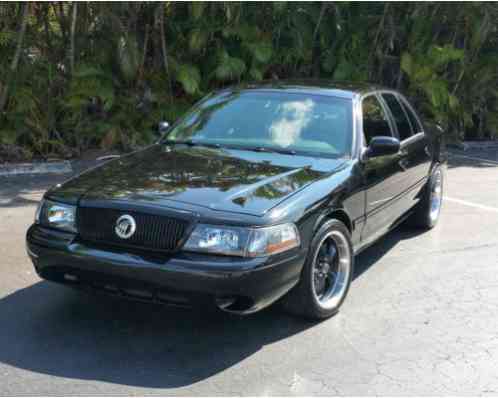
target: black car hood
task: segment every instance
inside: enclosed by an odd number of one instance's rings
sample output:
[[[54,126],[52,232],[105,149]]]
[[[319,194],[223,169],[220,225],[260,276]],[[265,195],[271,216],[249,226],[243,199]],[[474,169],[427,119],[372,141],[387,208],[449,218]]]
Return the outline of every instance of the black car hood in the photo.
[[[89,171],[53,189],[48,195],[71,202],[81,199],[138,201],[170,206],[176,202],[205,207],[212,209],[257,215],[261,215],[291,195],[318,180],[327,177],[345,161],[338,159],[318,159],[307,157],[274,153],[262,153],[243,150],[210,148],[198,146],[190,147],[183,145],[168,146],[164,145],[155,145],[146,149],[107,163],[101,167]]]

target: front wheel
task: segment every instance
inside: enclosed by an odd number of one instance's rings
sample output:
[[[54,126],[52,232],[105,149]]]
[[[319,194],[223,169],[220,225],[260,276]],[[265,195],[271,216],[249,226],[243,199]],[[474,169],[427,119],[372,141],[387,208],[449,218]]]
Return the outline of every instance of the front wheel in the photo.
[[[346,226],[338,220],[332,219],[324,223],[318,230],[313,238],[308,255],[302,273],[300,283],[284,298],[284,306],[291,313],[313,319],[322,319],[330,317],[337,313],[345,298],[349,289],[353,273],[354,259],[350,233]]]

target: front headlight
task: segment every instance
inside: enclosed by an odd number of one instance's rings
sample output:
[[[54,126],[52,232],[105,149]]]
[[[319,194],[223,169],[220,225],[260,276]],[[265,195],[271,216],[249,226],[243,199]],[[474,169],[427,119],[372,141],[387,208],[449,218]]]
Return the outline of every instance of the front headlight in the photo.
[[[76,232],[75,217],[77,207],[47,200],[44,200],[39,206],[35,217],[35,221],[43,225],[67,231],[72,232]]]
[[[300,242],[298,230],[295,225],[290,223],[264,228],[250,228],[218,226],[202,224],[197,225],[188,240],[184,246],[184,250],[236,256],[251,257],[266,256],[283,252],[299,246]]]

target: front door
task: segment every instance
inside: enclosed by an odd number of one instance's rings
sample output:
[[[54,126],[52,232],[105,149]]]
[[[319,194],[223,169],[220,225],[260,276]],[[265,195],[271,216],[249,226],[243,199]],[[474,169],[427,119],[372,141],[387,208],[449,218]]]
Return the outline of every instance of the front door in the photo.
[[[405,100],[394,93],[382,93],[382,98],[385,102],[391,114],[395,124],[397,135],[401,143],[401,156],[400,165],[403,169],[405,178],[400,182],[403,193],[403,199],[405,211],[414,206],[419,198],[425,182],[428,175],[431,161],[431,152],[428,147],[429,143],[427,138],[423,131],[420,123]]]
[[[404,176],[403,169],[400,164],[402,153],[398,154],[383,156],[367,159],[362,163],[365,185],[366,198],[365,209],[366,222],[362,234],[362,245],[366,245],[373,241],[393,225],[403,212],[398,200],[403,191],[403,182]],[[366,148],[374,136],[395,136],[393,127],[384,107],[376,95],[371,95],[364,98],[362,102],[362,121],[364,137],[364,145]]]

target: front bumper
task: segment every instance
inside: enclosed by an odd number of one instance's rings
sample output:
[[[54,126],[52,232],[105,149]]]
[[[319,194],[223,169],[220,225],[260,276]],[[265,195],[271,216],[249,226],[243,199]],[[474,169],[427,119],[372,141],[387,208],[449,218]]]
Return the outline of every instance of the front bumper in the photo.
[[[299,250],[272,258],[236,258],[180,252],[169,256],[146,253],[131,252],[113,247],[93,246],[78,241],[74,235],[53,230],[33,224],[27,232],[27,251],[39,276],[45,279],[78,287],[94,289],[131,298],[182,306],[215,305],[224,310],[243,314],[255,312],[269,305],[285,294],[298,282],[305,258],[305,251]]]

